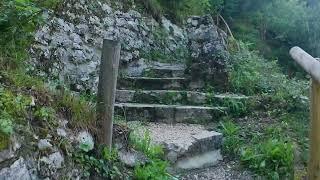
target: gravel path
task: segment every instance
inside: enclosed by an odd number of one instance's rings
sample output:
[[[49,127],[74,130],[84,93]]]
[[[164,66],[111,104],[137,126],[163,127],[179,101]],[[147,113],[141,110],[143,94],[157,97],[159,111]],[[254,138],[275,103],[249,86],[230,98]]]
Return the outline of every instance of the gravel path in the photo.
[[[249,171],[237,170],[238,165],[237,167],[238,162],[230,161],[232,162],[221,162],[216,166],[198,170],[191,171],[187,172],[182,175],[181,175],[179,179],[184,180],[251,180],[255,179],[251,172],[247,172]]]

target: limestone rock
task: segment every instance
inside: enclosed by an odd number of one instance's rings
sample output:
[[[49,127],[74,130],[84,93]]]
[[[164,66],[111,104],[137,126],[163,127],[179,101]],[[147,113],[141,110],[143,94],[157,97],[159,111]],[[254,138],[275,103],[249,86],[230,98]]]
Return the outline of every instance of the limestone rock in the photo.
[[[125,12],[113,9],[103,1],[95,1],[83,0],[83,2],[69,1],[61,8],[62,17],[49,12],[45,24],[39,29],[35,35],[35,42],[30,49],[31,55],[32,56],[30,62],[37,71],[39,75],[58,79],[69,85],[72,90],[77,91],[89,90],[95,92],[97,89],[99,66],[101,55],[101,50],[103,39],[120,40],[122,43],[122,48],[120,62],[122,68],[126,68],[128,64],[133,63],[142,58],[143,53],[149,53],[151,49],[162,52],[165,54],[178,54],[177,50],[185,48],[187,39],[185,31],[181,28],[173,24],[168,20],[164,19],[163,27],[153,19],[149,17],[143,17],[139,12],[132,10]],[[159,31],[165,31],[168,37],[160,37]]]
[[[38,146],[39,151],[40,150],[44,150],[52,148],[52,144],[50,143],[48,139],[41,139],[40,141],[39,139]]]
[[[57,131],[57,135],[61,137],[66,137],[67,135],[67,131],[66,133],[65,129],[61,128],[58,128]]]
[[[200,89],[204,88],[206,82],[213,86],[221,89],[225,89],[228,81],[228,74],[227,70],[229,63],[229,55],[227,51],[226,42],[227,35],[215,25],[211,16],[195,16],[190,18],[187,22],[188,22],[187,27],[189,43],[188,43],[191,54],[192,61],[190,66],[188,67],[188,71],[190,75],[191,80],[190,87],[193,89]]]
[[[120,151],[119,154],[119,158],[123,163],[129,167],[134,167],[139,164],[139,165],[143,165],[147,162],[149,161],[147,157],[142,153],[134,151]]]
[[[83,131],[79,133],[77,137],[78,145],[79,143],[79,148],[84,151],[87,152],[93,149],[94,147],[94,141],[92,136],[89,132],[85,131]]]
[[[21,145],[18,140],[17,137],[14,136],[10,138],[10,143],[8,148],[4,150],[0,151],[0,163],[6,160],[13,158],[15,156],[15,152],[19,149],[20,149]]]
[[[61,168],[64,162],[64,158],[60,152],[56,152],[52,154],[51,154],[47,157],[45,156],[40,159],[40,165],[38,170],[39,174],[43,177],[50,177],[56,174],[57,170]]]
[[[31,180],[31,177],[26,165],[24,159],[21,157],[10,166],[11,167],[3,168],[0,172],[0,180]]]

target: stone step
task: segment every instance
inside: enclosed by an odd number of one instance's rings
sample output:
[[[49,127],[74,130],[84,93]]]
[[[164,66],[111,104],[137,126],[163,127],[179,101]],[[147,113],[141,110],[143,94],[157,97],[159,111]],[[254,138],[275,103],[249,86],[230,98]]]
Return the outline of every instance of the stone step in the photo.
[[[176,168],[181,169],[190,169],[201,168],[217,164],[222,158],[220,153],[220,149],[222,145],[222,134],[214,131],[209,131],[204,128],[204,126],[191,124],[175,124],[151,123],[147,123],[143,129],[147,129],[150,134],[153,143],[161,145],[164,147],[166,159]]]
[[[115,111],[116,115],[124,116],[127,121],[139,121],[154,122],[177,123],[202,123],[216,121],[222,116],[226,114],[226,108],[222,107],[214,107],[192,106],[171,105],[151,104],[127,103],[115,103]]]
[[[222,105],[226,100],[230,100],[240,102],[244,102],[250,98],[248,96],[232,94],[215,94],[213,95],[209,93],[205,93],[193,91],[187,91],[165,90],[145,90],[141,91],[129,90],[117,90],[116,95],[116,102],[125,103],[139,103],[162,104],[176,104],[193,105],[197,105],[206,104],[210,103],[210,105]]]
[[[117,85],[118,89],[138,89],[153,90],[157,89],[162,90],[172,89],[173,90],[178,90],[185,89],[186,85],[185,80],[186,82],[185,78],[159,78],[141,77],[126,77],[119,79]]]
[[[156,64],[154,64],[147,68],[143,71],[142,75],[148,77],[168,77],[166,78],[175,77],[183,77],[184,75],[185,69],[185,65],[174,64],[170,64],[158,63]]]

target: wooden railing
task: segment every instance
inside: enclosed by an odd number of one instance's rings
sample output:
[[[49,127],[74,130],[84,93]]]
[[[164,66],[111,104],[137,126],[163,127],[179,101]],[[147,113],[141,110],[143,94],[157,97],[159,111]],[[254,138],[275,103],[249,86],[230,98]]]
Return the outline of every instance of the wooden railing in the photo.
[[[320,62],[316,59],[300,48],[298,47],[293,47],[290,51],[291,56],[307,73],[311,75],[312,79],[310,97],[310,108],[311,122],[310,126],[311,130],[310,135],[310,153],[308,165],[308,180],[320,180]]]

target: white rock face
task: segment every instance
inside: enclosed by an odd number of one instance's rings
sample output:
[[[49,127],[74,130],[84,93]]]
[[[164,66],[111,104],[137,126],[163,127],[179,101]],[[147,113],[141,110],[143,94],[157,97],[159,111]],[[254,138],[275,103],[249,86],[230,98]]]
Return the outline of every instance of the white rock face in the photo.
[[[16,161],[9,167],[7,168],[3,168],[0,172],[0,180],[31,180],[31,177],[24,160],[25,159],[21,158]]]
[[[52,148],[52,144],[50,143],[48,139],[41,139],[40,141],[39,139],[38,146],[39,150],[43,150],[47,149]]]
[[[34,43],[30,50],[32,57],[31,63],[40,70],[38,75],[49,76],[53,78],[58,78],[70,85],[71,89],[76,91],[85,90],[91,90],[95,92],[97,87],[99,66],[103,39],[120,40],[122,44],[121,59],[122,66],[129,64],[134,61],[139,60],[144,52],[150,52],[151,49],[157,49],[162,52],[170,54],[176,54],[176,50],[186,47],[186,38],[183,30],[166,19],[163,20],[164,31],[167,31],[168,37],[163,37],[165,41],[158,41],[160,25],[154,19],[147,17],[143,17],[139,12],[132,10],[125,13],[111,8],[108,4],[98,1],[83,0],[83,2],[72,1],[67,3],[63,8],[61,16],[56,16],[52,13],[49,13],[46,24],[41,27],[36,34]]]

